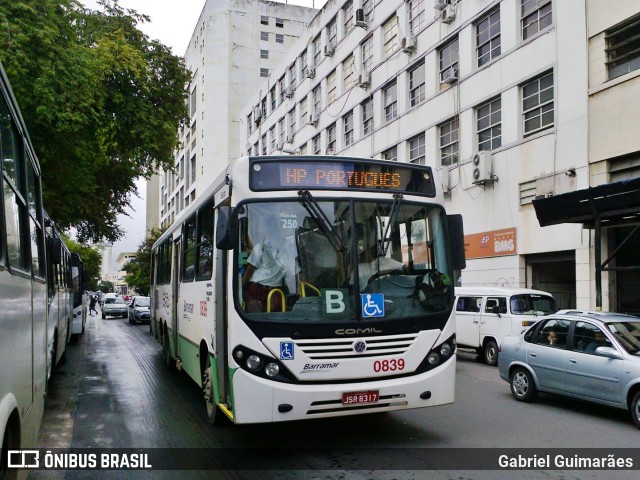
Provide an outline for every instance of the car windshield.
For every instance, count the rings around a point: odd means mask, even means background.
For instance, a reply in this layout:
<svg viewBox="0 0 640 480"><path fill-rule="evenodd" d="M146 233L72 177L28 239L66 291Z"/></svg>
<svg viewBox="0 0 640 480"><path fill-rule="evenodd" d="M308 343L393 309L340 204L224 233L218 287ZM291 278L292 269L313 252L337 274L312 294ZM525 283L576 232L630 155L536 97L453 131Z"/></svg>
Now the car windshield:
<svg viewBox="0 0 640 480"><path fill-rule="evenodd" d="M424 317L426 313L450 310L454 298L446 252L445 229L446 219L443 210L434 206L417 205L392 199L375 202L316 199L307 193L295 201L247 203L240 207L237 256L240 278L236 285L236 298L243 313L252 320L306 322L358 320L368 315L362 311L375 301L379 301L380 318ZM428 292L418 292L418 287L426 283L428 277L429 283Z"/></svg>
<svg viewBox="0 0 640 480"><path fill-rule="evenodd" d="M608 329L612 332L625 350L632 355L640 355L640 319L637 321L613 322L607 324Z"/></svg>
<svg viewBox="0 0 640 480"><path fill-rule="evenodd" d="M138 307L149 307L150 305L150 298L148 297L139 297L135 299L135 306Z"/></svg>
<svg viewBox="0 0 640 480"><path fill-rule="evenodd" d="M109 303L114 304L125 304L125 302L123 298L121 297L117 297L112 299L108 299L104 302L107 304Z"/></svg>
<svg viewBox="0 0 640 480"><path fill-rule="evenodd" d="M105 298L105 299L104 303L106 304L110 304L115 303L116 298Z"/></svg>
<svg viewBox="0 0 640 480"><path fill-rule="evenodd" d="M528 315L549 315L555 313L557 310L555 301L552 296L536 294L519 294L512 296L510 301L511 311L513 314Z"/></svg>

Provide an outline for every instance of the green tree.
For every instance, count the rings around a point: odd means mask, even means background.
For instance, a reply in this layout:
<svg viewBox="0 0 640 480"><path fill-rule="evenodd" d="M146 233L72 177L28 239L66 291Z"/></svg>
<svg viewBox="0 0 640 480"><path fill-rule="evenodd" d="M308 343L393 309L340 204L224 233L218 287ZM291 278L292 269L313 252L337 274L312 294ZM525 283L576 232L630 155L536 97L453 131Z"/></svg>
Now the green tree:
<svg viewBox="0 0 640 480"><path fill-rule="evenodd" d="M100 251L96 248L84 245L76 241L71 239L67 235L62 234L65 243L71 252L79 254L82 261L83 261L84 275L84 283L85 289L93 291L96 290L100 281L100 274L102 262L102 256Z"/></svg>
<svg viewBox="0 0 640 480"><path fill-rule="evenodd" d="M97 285L97 290L102 291L100 292L106 293L113 292L113 290L114 286L112 282L106 281L102 281Z"/></svg>
<svg viewBox="0 0 640 480"><path fill-rule="evenodd" d="M187 120L187 88L190 78L182 59L171 54L169 48L149 38L136 27L149 19L133 10L120 8L117 0L100 0L104 11L89 11L75 0L12 0L0 2L0 56L21 109L42 168L44 204L59 228L76 227L80 242L115 241L124 234L117 224L117 215L125 212L132 195L136 195L135 178L149 176L159 168L173 168L173 151L178 145L178 127Z"/></svg>
<svg viewBox="0 0 640 480"><path fill-rule="evenodd" d="M162 234L164 230L153 229L139 246L135 258L125 265L124 269L126 273L124 281L140 295L148 296L150 291L151 271L152 262L151 251L153 245Z"/></svg>

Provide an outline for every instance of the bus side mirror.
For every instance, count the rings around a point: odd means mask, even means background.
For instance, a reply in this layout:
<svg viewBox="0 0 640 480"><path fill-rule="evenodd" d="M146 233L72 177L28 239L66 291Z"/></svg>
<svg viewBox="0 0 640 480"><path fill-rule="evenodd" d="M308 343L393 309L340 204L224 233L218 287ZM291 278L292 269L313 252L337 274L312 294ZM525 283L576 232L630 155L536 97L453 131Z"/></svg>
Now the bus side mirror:
<svg viewBox="0 0 640 480"><path fill-rule="evenodd" d="M450 245L451 246L453 269L456 270L461 270L466 268L464 237L463 222L462 215L458 214L454 214L452 215L447 215L447 219Z"/></svg>
<svg viewBox="0 0 640 480"><path fill-rule="evenodd" d="M218 209L218 213L216 227L216 247L221 250L232 250L235 244L237 219L234 209L228 206L223 206Z"/></svg>
<svg viewBox="0 0 640 480"><path fill-rule="evenodd" d="M62 264L62 243L60 238L54 237L47 237L47 242L48 252L47 252L50 258L52 264L57 265Z"/></svg>

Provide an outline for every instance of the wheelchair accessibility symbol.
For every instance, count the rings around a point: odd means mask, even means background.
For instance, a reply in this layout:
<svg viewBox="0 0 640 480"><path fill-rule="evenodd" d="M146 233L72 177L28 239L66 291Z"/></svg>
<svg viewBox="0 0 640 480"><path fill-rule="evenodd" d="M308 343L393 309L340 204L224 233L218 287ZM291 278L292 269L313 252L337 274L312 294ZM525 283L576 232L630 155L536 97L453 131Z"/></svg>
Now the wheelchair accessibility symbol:
<svg viewBox="0 0 640 480"><path fill-rule="evenodd" d="M280 359L283 360L293 360L294 358L294 343L292 342L280 342Z"/></svg>
<svg viewBox="0 0 640 480"><path fill-rule="evenodd" d="M384 317L384 295L381 293L367 294L361 294L361 299L362 311L363 317Z"/></svg>

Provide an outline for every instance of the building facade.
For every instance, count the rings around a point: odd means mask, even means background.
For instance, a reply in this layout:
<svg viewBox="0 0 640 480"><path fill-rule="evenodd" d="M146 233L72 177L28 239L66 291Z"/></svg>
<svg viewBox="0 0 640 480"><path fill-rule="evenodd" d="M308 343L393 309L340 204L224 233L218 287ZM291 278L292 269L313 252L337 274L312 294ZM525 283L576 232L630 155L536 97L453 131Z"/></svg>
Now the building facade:
<svg viewBox="0 0 640 480"><path fill-rule="evenodd" d="M193 77L189 89L190 121L179 132L181 147L175 154L175 170L163 172L156 178L151 179L147 188L151 204L159 206L157 227L167 227L226 166L237 155L239 142L238 120L247 99L260 89L263 81L288 52L293 42L306 32L308 24L316 13L315 9L261 0L208 0L204 6L184 56L186 65ZM147 222L148 231L154 225Z"/></svg>
<svg viewBox="0 0 640 480"><path fill-rule="evenodd" d="M531 200L588 187L590 183L588 69L586 5L585 0L450 0L446 1L416 0L330 0L309 26L308 33L293 46L287 58L254 93L241 118L240 133L246 137L241 154L260 155L275 153L330 154L377 158L430 165L440 172L449 212L463 214L467 244L467 267L462 276L463 285L505 285L537 288L554 293L560 307L590 308L590 233L573 223L540 228ZM256 107L267 104L267 112L256 119Z"/></svg>

